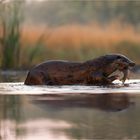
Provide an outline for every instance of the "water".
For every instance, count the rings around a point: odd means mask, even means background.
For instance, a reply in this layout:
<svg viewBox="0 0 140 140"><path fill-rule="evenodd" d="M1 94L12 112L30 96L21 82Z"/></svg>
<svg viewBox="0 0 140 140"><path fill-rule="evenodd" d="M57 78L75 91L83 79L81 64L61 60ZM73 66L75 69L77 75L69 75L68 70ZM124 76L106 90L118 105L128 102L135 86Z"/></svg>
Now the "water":
<svg viewBox="0 0 140 140"><path fill-rule="evenodd" d="M27 86L23 84L25 77L26 73L16 72L5 72L1 74L0 93L0 140L66 140L101 139L120 139L126 140L129 139L140 139L140 79L133 79L126 81L125 85L122 85L119 81L115 81L115 85L106 87L90 86Z"/></svg>

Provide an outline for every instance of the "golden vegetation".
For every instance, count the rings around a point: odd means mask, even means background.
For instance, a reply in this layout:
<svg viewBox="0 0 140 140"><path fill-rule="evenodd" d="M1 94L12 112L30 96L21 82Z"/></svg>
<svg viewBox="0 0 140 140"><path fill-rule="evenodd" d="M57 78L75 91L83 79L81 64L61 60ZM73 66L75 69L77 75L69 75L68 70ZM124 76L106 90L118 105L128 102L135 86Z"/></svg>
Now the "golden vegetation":
<svg viewBox="0 0 140 140"><path fill-rule="evenodd" d="M102 26L96 23L97 24L80 25L76 24L66 25L54 27L42 26L24 25L20 31L21 35L20 40L20 62L19 66L24 68L27 67L31 67L31 65L36 65L36 64L49 59L55 59L78 60L86 60L91 59L100 55L111 53L121 53L131 58L136 62L140 64L140 33L136 31L136 29L129 25L122 25L119 23L113 22L109 24Z"/></svg>
<svg viewBox="0 0 140 140"><path fill-rule="evenodd" d="M42 35L45 46L51 48L57 48L57 49L61 48L65 48L69 47L74 48L80 48L84 46L87 47L112 47L117 44L121 42L126 41L138 44L140 43L140 33L137 33L133 27L129 25L124 25L112 23L106 26L102 26L98 24L80 25L72 24L74 25L67 25L56 27L50 27L24 26L22 34L22 39L23 45L27 42L31 43L31 44L36 42L41 35Z"/></svg>
<svg viewBox="0 0 140 140"><path fill-rule="evenodd" d="M21 33L22 34L21 38L22 46L25 46L22 54L24 59L21 59L22 61L24 60L24 65L33 65L47 59L57 59L80 60L85 60L89 59L108 53L121 53L128 56L129 57L138 63L140 63L139 58L140 58L139 53L140 55L140 33L136 31L136 29L129 25L122 25L119 23L113 22L108 25L104 26L102 26L96 23L96 24L81 25L75 24L59 26L55 27L35 26L24 26ZM28 55L25 60L25 52L27 56ZM38 45L36 45L38 41L39 39L39 41ZM30 51L32 53L29 53L29 49Z"/></svg>

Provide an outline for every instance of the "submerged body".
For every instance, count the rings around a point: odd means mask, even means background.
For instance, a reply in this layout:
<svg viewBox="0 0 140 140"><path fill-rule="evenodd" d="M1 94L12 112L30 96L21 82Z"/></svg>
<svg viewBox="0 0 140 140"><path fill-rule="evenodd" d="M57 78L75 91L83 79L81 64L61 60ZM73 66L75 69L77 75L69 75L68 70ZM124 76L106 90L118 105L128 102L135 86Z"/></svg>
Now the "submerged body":
<svg viewBox="0 0 140 140"><path fill-rule="evenodd" d="M86 85L96 85L111 84L114 80L118 79L118 75L111 74L118 70L124 73L123 74L122 81L124 82L126 79L128 75L128 71L129 67L134 66L135 64L125 56L117 54L109 54L111 55L106 55L99 57L95 59L84 62L80 62L60 61L47 61L36 66L29 71L26 79L25 82L26 85L73 85L77 84Z"/></svg>

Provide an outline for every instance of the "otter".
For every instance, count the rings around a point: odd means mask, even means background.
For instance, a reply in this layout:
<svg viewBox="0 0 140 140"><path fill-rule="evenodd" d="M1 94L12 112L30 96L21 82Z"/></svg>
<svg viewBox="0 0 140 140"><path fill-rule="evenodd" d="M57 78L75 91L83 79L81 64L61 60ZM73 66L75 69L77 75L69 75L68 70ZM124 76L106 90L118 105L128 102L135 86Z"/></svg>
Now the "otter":
<svg viewBox="0 0 140 140"><path fill-rule="evenodd" d="M128 77L128 72L131 67L135 66L135 63L129 59L125 56L120 54L106 54L108 55L101 56L97 58L83 62L76 62L57 60L47 61L40 64L34 67L28 72L27 77L25 81L25 85L101 85L112 84L113 80L119 79L119 73L123 73L123 75L121 79L124 84L125 81ZM119 72L117 74L116 70L117 71Z"/></svg>

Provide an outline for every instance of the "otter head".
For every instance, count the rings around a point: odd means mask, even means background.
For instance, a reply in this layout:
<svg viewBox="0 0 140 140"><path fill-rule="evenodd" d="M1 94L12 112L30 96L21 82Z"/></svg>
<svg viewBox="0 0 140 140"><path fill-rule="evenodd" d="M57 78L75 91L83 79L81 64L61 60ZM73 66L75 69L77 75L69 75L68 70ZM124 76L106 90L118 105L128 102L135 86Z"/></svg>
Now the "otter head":
<svg viewBox="0 0 140 140"><path fill-rule="evenodd" d="M126 57L126 56L118 54L112 54L104 56L105 57L107 62L106 64L104 73L105 77L109 79L109 77L112 81L111 82L117 79L119 79L124 83L125 81L128 77L129 70L130 68L135 66L135 63ZM120 76L121 74L121 78Z"/></svg>

